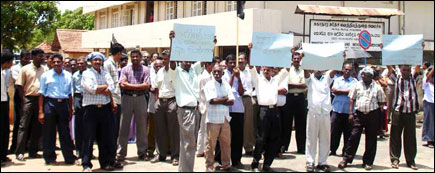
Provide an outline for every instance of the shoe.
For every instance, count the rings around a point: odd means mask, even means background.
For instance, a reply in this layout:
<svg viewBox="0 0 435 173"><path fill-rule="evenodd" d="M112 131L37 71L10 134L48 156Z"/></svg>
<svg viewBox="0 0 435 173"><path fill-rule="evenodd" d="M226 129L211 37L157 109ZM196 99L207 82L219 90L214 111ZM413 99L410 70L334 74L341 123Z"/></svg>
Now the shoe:
<svg viewBox="0 0 435 173"><path fill-rule="evenodd" d="M306 167L306 171L309 172L314 172L315 171L315 167L314 164L307 164Z"/></svg>
<svg viewBox="0 0 435 173"><path fill-rule="evenodd" d="M74 160L76 161L69 162L65 162L66 165L70 165L81 166L81 161L79 160Z"/></svg>
<svg viewBox="0 0 435 173"><path fill-rule="evenodd" d="M16 160L21 161L25 161L25 159L24 154L20 154L16 156Z"/></svg>
<svg viewBox="0 0 435 173"><path fill-rule="evenodd" d="M58 163L55 161L51 161L53 162L46 162L45 165L50 166L56 166Z"/></svg>
<svg viewBox="0 0 435 173"><path fill-rule="evenodd" d="M178 166L179 165L179 161L177 159L173 159L172 162L173 167L174 166Z"/></svg>
<svg viewBox="0 0 435 173"><path fill-rule="evenodd" d="M299 151L296 153L301 154L305 154L305 151Z"/></svg>
<svg viewBox="0 0 435 173"><path fill-rule="evenodd" d="M150 162L153 163L162 162L166 160L166 158L163 158L158 155L156 155L153 159L152 158Z"/></svg>
<svg viewBox="0 0 435 173"><path fill-rule="evenodd" d="M280 159L285 159L286 158L282 153L278 153L277 157Z"/></svg>
<svg viewBox="0 0 435 173"><path fill-rule="evenodd" d="M324 172L330 172L330 167L327 165L318 165L317 168L319 171Z"/></svg>
<svg viewBox="0 0 435 173"><path fill-rule="evenodd" d="M253 172L260 172L259 168L254 168L250 170Z"/></svg>
<svg viewBox="0 0 435 173"><path fill-rule="evenodd" d="M245 155L253 156L254 152L252 151L248 152L246 152Z"/></svg>
<svg viewBox="0 0 435 173"><path fill-rule="evenodd" d="M418 169L415 164L408 164L407 166L413 170L418 170Z"/></svg>
<svg viewBox="0 0 435 173"><path fill-rule="evenodd" d="M373 169L373 166L371 165L363 165L364 169L367 171L369 171Z"/></svg>
<svg viewBox="0 0 435 173"><path fill-rule="evenodd" d="M233 165L231 166L237 169L244 169L245 168L243 164L239 163Z"/></svg>
<svg viewBox="0 0 435 173"><path fill-rule="evenodd" d="M276 172L269 166L263 166L262 172Z"/></svg>
<svg viewBox="0 0 435 173"><path fill-rule="evenodd" d="M195 156L198 157L204 157L206 155L203 153L199 153Z"/></svg>
<svg viewBox="0 0 435 173"><path fill-rule="evenodd" d="M107 171L113 171L116 169L112 166L108 165L109 166L104 166L106 167L102 168L102 170Z"/></svg>
<svg viewBox="0 0 435 173"><path fill-rule="evenodd" d="M391 166L393 169L399 169L399 162L398 161L394 161Z"/></svg>
<svg viewBox="0 0 435 173"><path fill-rule="evenodd" d="M329 156L337 156L336 152L330 152Z"/></svg>
<svg viewBox="0 0 435 173"><path fill-rule="evenodd" d="M93 172L92 169L88 168L84 168L82 172Z"/></svg>
<svg viewBox="0 0 435 173"><path fill-rule="evenodd" d="M40 158L42 158L42 155L36 154L29 154L29 158L35 159Z"/></svg>
<svg viewBox="0 0 435 173"><path fill-rule="evenodd" d="M119 162L125 162L125 157L118 156L116 160ZM142 157L141 156L139 156L139 160L144 160L140 158ZM93 157L94 157L94 156L93 155Z"/></svg>
<svg viewBox="0 0 435 173"><path fill-rule="evenodd" d="M341 161L338 166L339 169L343 169L346 168L348 163L345 161Z"/></svg>
<svg viewBox="0 0 435 173"><path fill-rule="evenodd" d="M119 162L115 162L112 167L115 169L122 169L125 167Z"/></svg>

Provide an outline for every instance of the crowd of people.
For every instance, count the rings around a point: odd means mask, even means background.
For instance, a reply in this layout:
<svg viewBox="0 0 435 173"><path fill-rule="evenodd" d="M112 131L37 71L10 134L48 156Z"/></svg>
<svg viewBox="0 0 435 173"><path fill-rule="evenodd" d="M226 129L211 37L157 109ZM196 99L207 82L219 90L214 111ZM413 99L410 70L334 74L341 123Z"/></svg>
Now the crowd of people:
<svg viewBox="0 0 435 173"><path fill-rule="evenodd" d="M138 160L164 163L169 155L171 163L181 172L193 172L195 157L206 157L206 171L224 170L235 171L244 167L241 160L243 154L252 156L251 171L259 171L260 160L264 159L262 171L273 171L272 164L275 158L285 158L283 154L288 151L293 129L296 135L297 153L306 154L306 171L311 172L316 170L328 172L330 168L327 162L329 155L337 155L342 135L344 143L342 151L343 160L337 166L342 169L353 162L363 131L366 137L363 166L367 171L373 168L377 147L377 137L385 137L390 122L390 149L391 167L398 169L403 139L404 150L407 166L417 171L415 160L417 152L416 115L424 106L423 136L422 140L427 142L424 146L433 148L434 135L434 67L429 63L413 67L408 65L390 66L386 68L368 67L361 69L353 63L344 63L342 71L303 70L301 66L304 55L303 50L296 47L291 50L292 66L288 68L250 66L250 53L229 54L224 58L216 57L210 62L171 61L170 50L150 54L134 49L125 55L125 49L120 43L113 43L110 49L110 57L105 57L101 52L94 52L85 57L65 58L56 53L44 59L45 53L37 47L29 52L23 50L20 55L20 63L13 65L14 55L6 49L1 53L1 158L2 168L9 160L8 154L15 154L18 161L26 161L25 152L29 158L43 158L47 165L57 165L55 154L57 134L65 164L82 166L84 172L92 172L93 147L95 142L98 146L98 159L102 170L111 171L123 168L127 157L127 146L131 129L135 129ZM11 145L9 149L9 111L15 112ZM11 100L6 92L9 86L15 87L15 96ZM9 110L9 100L15 104L14 110ZM421 87L417 81L418 76L423 76ZM423 93L423 106L419 100L419 93ZM69 125L74 116L73 130ZM171 30L170 40L176 36ZM43 156L37 154L39 150L43 150ZM256 45L249 44L249 49Z"/></svg>

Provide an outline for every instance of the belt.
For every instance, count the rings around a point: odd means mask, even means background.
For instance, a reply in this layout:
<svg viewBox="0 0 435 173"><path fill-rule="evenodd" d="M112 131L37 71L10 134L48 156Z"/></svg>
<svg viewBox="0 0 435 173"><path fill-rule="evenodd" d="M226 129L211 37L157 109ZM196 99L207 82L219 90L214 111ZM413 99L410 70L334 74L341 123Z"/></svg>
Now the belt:
<svg viewBox="0 0 435 173"><path fill-rule="evenodd" d="M85 107L93 107L102 108L109 105L110 104L97 104L93 105L89 105Z"/></svg>
<svg viewBox="0 0 435 173"><path fill-rule="evenodd" d="M173 98L160 98L158 99L162 101L165 102L175 99L175 97L171 97Z"/></svg>
<svg viewBox="0 0 435 173"><path fill-rule="evenodd" d="M74 97L82 97L84 96L80 93L74 93Z"/></svg>
<svg viewBox="0 0 435 173"><path fill-rule="evenodd" d="M362 112L357 110L356 113L361 113L359 114L367 115L373 112L374 111L366 112L368 113Z"/></svg>
<svg viewBox="0 0 435 173"><path fill-rule="evenodd" d="M276 108L276 105L272 105L266 106L260 105L260 107L267 108L271 109Z"/></svg>
<svg viewBox="0 0 435 173"><path fill-rule="evenodd" d="M297 97L304 94L305 93L288 93L292 96L293 96Z"/></svg>
<svg viewBox="0 0 435 173"><path fill-rule="evenodd" d="M123 95L125 95L135 97L146 95L144 94L146 93L136 94L124 93Z"/></svg>
<svg viewBox="0 0 435 173"><path fill-rule="evenodd" d="M61 103L68 100L70 99L59 99L55 98L45 97L46 99L55 101L59 103Z"/></svg>
<svg viewBox="0 0 435 173"><path fill-rule="evenodd" d="M179 108L188 109L197 109L197 107L183 106L185 107L181 107Z"/></svg>
<svg viewBox="0 0 435 173"><path fill-rule="evenodd" d="M253 96L245 95L241 97L248 97L248 98Z"/></svg>

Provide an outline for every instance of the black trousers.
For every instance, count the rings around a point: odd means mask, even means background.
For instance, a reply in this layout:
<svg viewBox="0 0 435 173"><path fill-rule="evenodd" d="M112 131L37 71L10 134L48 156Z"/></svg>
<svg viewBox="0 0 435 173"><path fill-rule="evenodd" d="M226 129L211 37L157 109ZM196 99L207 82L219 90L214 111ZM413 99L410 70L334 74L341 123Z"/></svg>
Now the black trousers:
<svg viewBox="0 0 435 173"><path fill-rule="evenodd" d="M351 135L349 139L348 144L345 149L344 160L349 163L352 163L359 145L361 136L363 129L365 130L366 141L365 142L365 152L363 156L363 165L373 165L376 154L377 146L377 142L378 122L379 124L378 117L378 109L367 114L364 114L358 111L354 117L353 125Z"/></svg>
<svg viewBox="0 0 435 173"><path fill-rule="evenodd" d="M1 132L1 146L0 150L1 153L0 158L2 162L6 160L7 155L8 151L9 137L10 130L9 121L9 101L4 101L6 102L1 102L0 124L2 128L0 134Z"/></svg>
<svg viewBox="0 0 435 173"><path fill-rule="evenodd" d="M283 114L281 118L282 120L282 127L285 132L282 136L281 148L281 152L287 151L290 144L293 124L293 118L295 122L295 128L297 147L298 152L303 153L305 152L306 137L307 115L307 106L304 94L298 94L298 96L289 93L286 97L285 114Z"/></svg>
<svg viewBox="0 0 435 173"><path fill-rule="evenodd" d="M415 159L417 152L416 129L416 118L415 113L404 113L394 112L392 116L392 121L390 139L390 157L392 162L396 161L400 162L401 151L402 145L402 130L403 132L403 136L404 150L406 161L408 165L415 164Z"/></svg>
<svg viewBox="0 0 435 173"><path fill-rule="evenodd" d="M75 124L74 128L75 134L75 144L77 155L80 158L82 158L82 150L84 139L84 124L83 119L84 113L84 109L82 106L82 96L74 96L74 100L75 120Z"/></svg>
<svg viewBox="0 0 435 173"><path fill-rule="evenodd" d="M22 102L21 98L20 98L17 90L15 88L14 103L14 113L15 111L14 118L14 122L13 131L12 142L10 147L10 151L13 152L16 150L17 143L18 133L20 122L22 115Z"/></svg>
<svg viewBox="0 0 435 173"><path fill-rule="evenodd" d="M27 144L29 142L28 150L30 155L33 155L37 153L40 142L42 130L42 126L38 120L38 102L39 96L26 96L24 100L22 111L23 113L20 122L18 133L17 143L17 147L15 153L17 155L24 154Z"/></svg>
<svg viewBox="0 0 435 173"><path fill-rule="evenodd" d="M43 156L46 163L51 163L56 161L55 145L56 143L56 128L59 134L59 139L61 146L62 153L64 157L66 163L73 163L77 159L73 154L73 143L72 139L70 135L69 122L69 109L68 100L63 100L62 102L58 102L55 98L54 100L45 96L43 109L44 111L43 138Z"/></svg>
<svg viewBox="0 0 435 173"><path fill-rule="evenodd" d="M114 136L115 131L115 121L111 108L110 103L101 107L99 107L92 105L84 107L85 111L83 119L84 125L84 131L85 131L83 147L82 164L83 168L92 168L93 166L91 162L92 156L92 151L95 139L97 140L99 152L99 160L101 168L103 168L106 166L115 164L116 154L116 148Z"/></svg>
<svg viewBox="0 0 435 173"><path fill-rule="evenodd" d="M114 140L114 145L117 146L118 144L117 145L117 140L119 136L120 123L121 117L121 104L117 104L117 111L114 115L112 112L111 116L112 114L114 119L115 124L114 129L115 130L113 134L114 136L115 142Z"/></svg>
<svg viewBox="0 0 435 173"><path fill-rule="evenodd" d="M253 161L251 165L252 168L258 168L259 162L261 158L263 151L265 151L264 157L265 155L264 166L270 167L275 157L278 153L280 148L281 125L278 110L276 107L272 108L260 106L260 111L258 118L256 142L254 153L254 157Z"/></svg>
<svg viewBox="0 0 435 173"><path fill-rule="evenodd" d="M332 112L331 119L331 146L330 151L335 154L340 144L341 137L343 134L344 147L343 145L342 153L344 153L345 149L348 144L348 140L351 135L352 128L352 124L349 121L349 114L345 114L334 112Z"/></svg>

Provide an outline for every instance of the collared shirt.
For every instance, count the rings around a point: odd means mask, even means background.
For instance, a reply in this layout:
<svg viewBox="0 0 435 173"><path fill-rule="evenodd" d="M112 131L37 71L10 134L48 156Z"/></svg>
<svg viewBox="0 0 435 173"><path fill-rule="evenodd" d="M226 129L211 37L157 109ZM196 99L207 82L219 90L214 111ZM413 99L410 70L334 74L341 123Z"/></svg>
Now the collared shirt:
<svg viewBox="0 0 435 173"><path fill-rule="evenodd" d="M158 88L159 92L159 98L161 98L166 99L175 97L175 91L174 87L172 83L172 80L168 72L168 70L167 72L163 66L157 73L156 78L156 80L153 87L156 88Z"/></svg>
<svg viewBox="0 0 435 173"><path fill-rule="evenodd" d="M156 101L155 94L154 92L149 91L148 109L148 112L151 113L155 113L155 105ZM150 78L151 88L155 88L156 84L155 85L156 75L157 72L155 70L153 65L149 67L150 71Z"/></svg>
<svg viewBox="0 0 435 173"><path fill-rule="evenodd" d="M316 78L314 74L311 74L310 77L305 79L305 82L307 86L308 90L307 96L308 102L308 107L309 111L315 113L315 114L326 115L326 113L329 117L329 114L332 109L331 103L330 86L332 83L332 79L330 76L330 71L329 71L319 79Z"/></svg>
<svg viewBox="0 0 435 173"><path fill-rule="evenodd" d="M425 76L423 80L424 97L423 100L428 102L430 103L434 103L434 84L430 82L427 82L427 77Z"/></svg>
<svg viewBox="0 0 435 173"><path fill-rule="evenodd" d="M395 84L394 95L395 97L393 102L395 111L405 113L410 113L417 112L419 109L418 96L416 88L416 83L414 77L415 76L410 76L408 80L402 79L404 78L400 75L395 75L398 73L392 73L389 77L390 80Z"/></svg>
<svg viewBox="0 0 435 173"><path fill-rule="evenodd" d="M230 109L229 111L229 106L220 104L210 104L210 100L217 98L222 98L226 96L228 97L228 100L233 100L235 99L230 85L225 81L223 79L221 83L220 83L213 79L213 80L207 82L204 88L205 97L207 104L207 106L206 123L219 124L223 124L225 119L229 122L230 122L231 118L229 115Z"/></svg>
<svg viewBox="0 0 435 173"><path fill-rule="evenodd" d="M73 86L74 93L80 93L80 95L83 91L81 84L82 77L82 73L84 73L79 70L73 74L73 84L74 88Z"/></svg>
<svg viewBox="0 0 435 173"><path fill-rule="evenodd" d="M244 70L242 71L240 71L240 77L241 77L244 90L244 96L252 96L253 94L253 89L252 78L249 70L249 66L246 66Z"/></svg>
<svg viewBox="0 0 435 173"><path fill-rule="evenodd" d="M239 83L238 84L239 80L237 77L234 77L232 87L232 91L234 95L235 98L234 105L230 106L230 112L235 113L244 113L245 110L244 107L242 99L238 91ZM226 81L228 84L230 81L232 73L227 69L226 69L223 76L222 75L222 80ZM243 82L242 80L242 84L243 86Z"/></svg>
<svg viewBox="0 0 435 173"><path fill-rule="evenodd" d="M61 70L61 73L59 74L53 69L50 70L46 72L41 76L40 83L39 93L43 95L45 97L47 97L55 99L68 99L71 94L72 94L73 90L73 81L71 73L65 70Z"/></svg>
<svg viewBox="0 0 435 173"><path fill-rule="evenodd" d="M259 75L257 72L256 68L255 68L250 69L250 70L253 82L256 89L258 104L261 106L273 106L277 105L278 95L278 89L283 87L286 83L281 81L283 81L288 78L288 74L287 70L283 70L277 75L273 77L272 76L270 81L266 79L263 75ZM279 86L279 84L283 84L283 86Z"/></svg>
<svg viewBox="0 0 435 173"><path fill-rule="evenodd" d="M146 82L150 84L151 84L150 75L150 70L148 67L141 65L139 65L137 69L134 68L132 64L130 65L128 65L122 69L121 74L121 76L119 80L119 84L124 80L126 79L129 84L142 84ZM122 89L122 93L124 94L128 93L129 94L143 94L146 92L144 91L128 91L124 89Z"/></svg>
<svg viewBox="0 0 435 173"><path fill-rule="evenodd" d="M24 92L24 96L39 96L40 78L41 77L43 73L47 71L47 69L41 66L38 68L32 63L30 63L22 68L20 72L16 81L15 85L19 85L23 87Z"/></svg>
<svg viewBox="0 0 435 173"><path fill-rule="evenodd" d="M288 84L301 84L305 83L304 72L304 71L300 66L299 69L297 69L293 66L292 66L289 71L288 80ZM301 88L290 88L288 92L293 94L298 93L298 94L306 92L305 91L305 89Z"/></svg>
<svg viewBox="0 0 435 173"><path fill-rule="evenodd" d="M199 77L200 82L199 83L199 88L200 92L199 97L199 104L198 106L200 113L204 115L206 113L207 105L207 101L206 101L204 88L207 83L212 80L213 80L213 76L206 70L205 69Z"/></svg>
<svg viewBox="0 0 435 173"><path fill-rule="evenodd" d="M286 103L286 95L288 92L288 81L286 80L284 80L280 82L278 89L279 90L283 88L287 91L287 93L283 95L278 94L277 101L277 107L281 107L285 105Z"/></svg>
<svg viewBox="0 0 435 173"><path fill-rule="evenodd" d="M113 82L114 82L114 87L115 89L113 93L112 91L112 96L116 104L121 104L121 94L120 87L118 83L119 76L118 75L118 71L117 64L114 60L112 56L110 56L104 63L104 68L111 77Z"/></svg>
<svg viewBox="0 0 435 173"><path fill-rule="evenodd" d="M351 90L349 94L349 98L353 99L351 100L356 100L355 103L355 110L357 110L364 113L368 113L375 110L379 108L379 103L385 103L386 99L385 93L383 92L382 87L377 84L373 81L371 83L369 87L366 87L366 86L363 81L358 81Z"/></svg>
<svg viewBox="0 0 435 173"><path fill-rule="evenodd" d="M333 95L335 96L332 103L333 111L338 113L349 114L350 112L349 108L350 104L350 99L348 95ZM344 89L349 90L353 88L353 87L358 81L354 78L350 76L347 80L342 76L334 80L334 83L332 89Z"/></svg>
<svg viewBox="0 0 435 173"><path fill-rule="evenodd" d="M9 81L10 75L10 70L8 69L1 69L1 102L5 102L8 101L8 97L7 93Z"/></svg>
<svg viewBox="0 0 435 173"><path fill-rule="evenodd" d="M83 88L83 102L82 106L84 107L90 105L106 104L110 103L111 99L110 96L106 96L102 94L96 94L96 92L98 85L102 85L106 84L111 93L113 93L115 89L114 84L114 83L111 76L105 70L101 70L100 74L92 67L83 72L81 84Z"/></svg>
<svg viewBox="0 0 435 173"><path fill-rule="evenodd" d="M175 70L169 69L169 74L173 83L172 83L175 89L175 93L177 105L180 107L188 106L191 107L195 107L198 105L199 93L199 81L198 77L202 71L203 70L198 70L202 67L200 67L200 62L198 62L191 66L191 67L189 71L185 71L184 69L180 67L176 67L176 69Z"/></svg>
<svg viewBox="0 0 435 173"><path fill-rule="evenodd" d="M15 83L22 68L23 67L21 63L19 63L17 64L13 66L12 66L10 70L11 70L11 75L13 84L15 84Z"/></svg>

